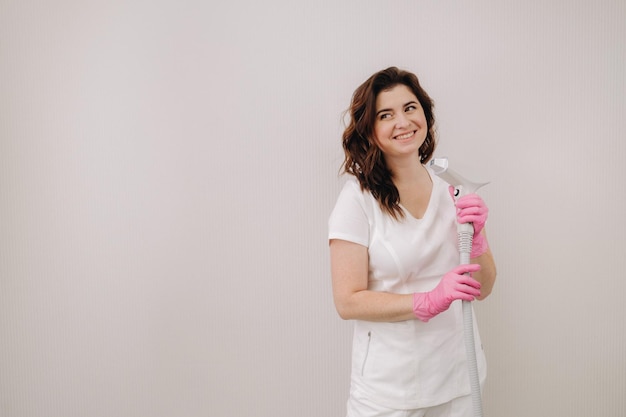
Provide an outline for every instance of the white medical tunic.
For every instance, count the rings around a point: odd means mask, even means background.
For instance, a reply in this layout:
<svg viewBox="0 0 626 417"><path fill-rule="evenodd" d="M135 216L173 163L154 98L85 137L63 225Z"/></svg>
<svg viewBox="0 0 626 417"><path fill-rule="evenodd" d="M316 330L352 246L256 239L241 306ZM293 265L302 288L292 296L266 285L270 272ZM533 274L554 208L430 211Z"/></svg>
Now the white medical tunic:
<svg viewBox="0 0 626 417"><path fill-rule="evenodd" d="M426 323L417 319L392 323L355 320L352 361L351 390L361 392L380 405L396 409L416 409L442 404L460 396L470 394L469 376L464 343L461 301L455 301L448 310L436 316ZM369 255L368 290L402 294L430 291L438 284L444 274L459 264L457 244L455 209L446 183L427 168L433 183L432 194L426 211L422 219L416 219L403 207L405 218L397 221L384 212L369 191L362 191L356 179L351 176L345 184L329 219L329 239L340 239L367 246ZM486 364L477 327L474 319L474 334L481 385L486 377Z"/></svg>

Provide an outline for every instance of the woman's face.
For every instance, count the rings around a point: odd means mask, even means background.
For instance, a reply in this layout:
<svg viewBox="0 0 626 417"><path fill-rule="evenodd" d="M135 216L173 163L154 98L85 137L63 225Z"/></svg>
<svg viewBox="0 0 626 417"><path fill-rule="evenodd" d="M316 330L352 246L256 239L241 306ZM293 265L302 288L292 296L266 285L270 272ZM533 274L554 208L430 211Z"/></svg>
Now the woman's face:
<svg viewBox="0 0 626 417"><path fill-rule="evenodd" d="M378 95L376 101L376 112L374 126L374 137L382 152L389 157L397 157L419 153L419 149L424 142L428 132L427 121L422 107L410 88L400 83L388 90L381 91Z"/></svg>

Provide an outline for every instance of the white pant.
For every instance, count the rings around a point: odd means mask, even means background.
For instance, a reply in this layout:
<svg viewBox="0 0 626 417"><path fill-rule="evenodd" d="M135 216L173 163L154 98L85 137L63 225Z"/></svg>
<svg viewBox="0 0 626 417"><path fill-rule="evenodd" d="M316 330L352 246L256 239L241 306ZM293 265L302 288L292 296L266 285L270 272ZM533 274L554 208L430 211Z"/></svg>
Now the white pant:
<svg viewBox="0 0 626 417"><path fill-rule="evenodd" d="M439 405L427 408L404 410L389 409L372 402L358 392L353 392L348 401L347 408L347 417L473 417L472 399L470 395L456 398L449 402Z"/></svg>

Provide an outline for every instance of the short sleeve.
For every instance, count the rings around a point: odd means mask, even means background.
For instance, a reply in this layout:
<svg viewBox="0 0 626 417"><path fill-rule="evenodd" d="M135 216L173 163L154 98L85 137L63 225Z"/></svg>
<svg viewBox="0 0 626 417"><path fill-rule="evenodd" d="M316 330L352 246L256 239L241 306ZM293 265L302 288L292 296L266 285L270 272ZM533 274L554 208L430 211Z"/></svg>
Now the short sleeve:
<svg viewBox="0 0 626 417"><path fill-rule="evenodd" d="M329 230L329 239L339 239L353 242L368 247L369 245L369 223L365 209L365 202L364 195L355 179L349 179L344 185L339 195L335 206L329 218L328 224Z"/></svg>

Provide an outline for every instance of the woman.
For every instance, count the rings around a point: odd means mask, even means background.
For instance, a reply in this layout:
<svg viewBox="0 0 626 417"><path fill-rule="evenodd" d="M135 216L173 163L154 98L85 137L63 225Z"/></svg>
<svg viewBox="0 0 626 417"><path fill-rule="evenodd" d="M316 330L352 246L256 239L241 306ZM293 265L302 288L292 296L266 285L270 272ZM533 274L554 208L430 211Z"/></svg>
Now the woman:
<svg viewBox="0 0 626 417"><path fill-rule="evenodd" d="M436 145L433 103L414 74L391 67L373 75L354 92L349 110L351 119L343 135L344 171L350 175L340 194L329 220L329 235L334 302L341 318L355 320L350 397L347 404L349 417L386 416L471 416L471 400L463 333L461 303L455 300L480 300L489 295L495 280L495 266L484 230L488 210L481 198L473 193L454 202L448 185L434 174L426 164L431 159ZM459 266L456 232L456 220L462 223L473 222L475 233L470 265ZM484 383L486 367L479 335L474 323L480 379Z"/></svg>

